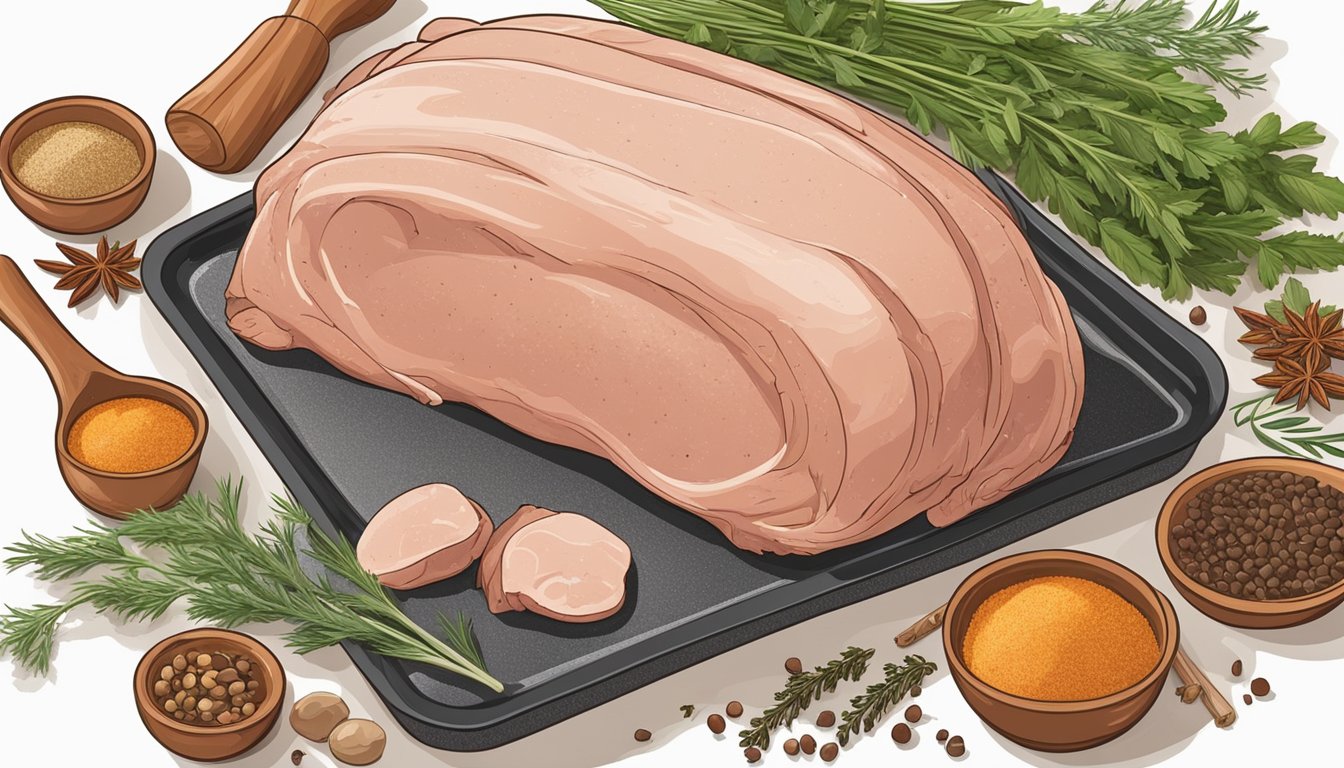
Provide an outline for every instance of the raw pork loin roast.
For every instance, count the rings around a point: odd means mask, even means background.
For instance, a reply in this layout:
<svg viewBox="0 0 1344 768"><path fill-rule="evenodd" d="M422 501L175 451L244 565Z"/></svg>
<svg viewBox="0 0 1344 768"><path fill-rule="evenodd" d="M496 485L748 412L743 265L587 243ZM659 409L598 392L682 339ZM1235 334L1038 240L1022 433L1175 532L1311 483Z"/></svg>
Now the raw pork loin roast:
<svg viewBox="0 0 1344 768"><path fill-rule="evenodd" d="M1024 485L1056 463L1070 442L1082 395L1082 349L1068 309L1003 207L971 174L902 127L854 103L763 68L617 24L543 15L485 24L446 18L427 25L419 40L373 57L347 75L297 146L264 173L256 187L257 216L227 290L229 323L238 335L268 349L310 348L351 376L437 405L446 400L471 404L530 436L604 456L658 495L714 524L739 548L809 555L872 538L926 511L934 525L946 525Z"/></svg>

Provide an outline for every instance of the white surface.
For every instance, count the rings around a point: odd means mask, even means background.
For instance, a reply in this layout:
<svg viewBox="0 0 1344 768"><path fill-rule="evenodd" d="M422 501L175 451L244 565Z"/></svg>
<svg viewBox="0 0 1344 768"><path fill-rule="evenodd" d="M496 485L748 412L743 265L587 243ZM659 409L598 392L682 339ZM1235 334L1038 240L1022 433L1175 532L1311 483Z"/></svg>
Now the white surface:
<svg viewBox="0 0 1344 768"><path fill-rule="evenodd" d="M1250 633L1220 626L1191 609L1172 590L1152 546L1152 520L1174 479L1030 538L998 554L1048 547L1076 548L1112 557L1138 570L1173 597L1183 626L1184 645L1241 712L1232 730L1214 729L1202 707L1180 705L1171 685L1139 727L1110 745L1080 754L1055 756L1027 752L988 732L964 703L943 668L924 689L925 721L899 757L885 727L845 751L843 765L944 765L949 759L932 739L939 727L965 736L971 762L980 765L1318 765L1326 749L1338 760L1339 695L1344 675L1344 609L1306 628ZM251 627L281 655L296 696L323 689L344 694L355 716L371 716L390 732L386 766L588 766L617 762L630 766L743 765L731 734L716 738L702 725L707 714L735 697L756 713L782 680L781 661L792 654L817 664L848 643L878 648L876 664L900 658L891 637L949 595L957 583L986 559L808 622L701 664L515 744L488 753L456 754L427 749L405 735L341 650L331 649L300 658L281 647L275 627ZM280 0L220 3L114 2L7 2L0 28L0 118L6 119L38 101L80 92L123 101L148 119L160 143L157 175L146 207L112 236L145 244L165 228L247 190L257 171L293 139L315 109L311 99L251 169L234 177L213 176L184 160L169 141L161 121L169 105L226 56L261 19L280 10ZM9 765L135 765L147 768L187 763L162 750L143 729L132 706L128 679L141 653L160 638L191 625L179 612L151 624L122 626L80 610L60 632L60 648L50 677L35 678L0 659L0 699ZM122 371L167 377L198 395L213 426L195 488L208 489L222 476L245 476L247 517L255 521L279 480L208 380L147 299L135 293L115 309L103 299L77 311L64 308L67 294L51 289L55 278L33 267L32 258L57 258L52 238L0 200L0 251L14 256L59 317L92 352ZM0 408L0 470L6 499L0 510L0 543L15 541L22 528L57 536L93 517L68 495L50 452L56 404L46 377L27 349L8 333L0 332L4 400ZM1319 0L1246 0L1272 29L1259 63L1273 66L1275 93L1236 106L1241 125L1272 104L1289 119L1315 119L1328 129L1344 130L1344 108L1338 96L1338 25L1344 13ZM443 14L485 18L535 12L592 13L590 6L574 0L401 1L388 16L340 41L320 92L367 53L412 37L424 20ZM1235 341L1239 331L1227 322L1233 302L1256 306L1269 297L1243 290L1236 297L1198 296L1211 318L1201 333L1227 361L1235 403L1254 391L1248 380L1261 369ZM293 748L310 753L303 765L333 765L322 746L308 744L282 724L261 748L233 764L250 768L286 765ZM1202 443L1190 469L1264 451L1226 418ZM13 606L48 601L52 595L23 572L0 577L0 600ZM1255 675L1271 680L1275 697L1245 709L1239 699ZM1338 301L1344 293L1344 274L1306 276L1310 289ZM933 637L913 649L946 667ZM840 711L856 686L848 686L822 705ZM656 734L648 744L635 744L629 735L640 726ZM1235 657L1245 662L1244 678L1230 681L1229 666ZM765 765L786 765L779 738ZM688 702L697 706L696 718L683 721L677 707ZM1344 174L1344 159L1332 157L1331 171ZM1184 318L1189 304L1166 307ZM1323 154L1336 155L1333 135Z"/></svg>

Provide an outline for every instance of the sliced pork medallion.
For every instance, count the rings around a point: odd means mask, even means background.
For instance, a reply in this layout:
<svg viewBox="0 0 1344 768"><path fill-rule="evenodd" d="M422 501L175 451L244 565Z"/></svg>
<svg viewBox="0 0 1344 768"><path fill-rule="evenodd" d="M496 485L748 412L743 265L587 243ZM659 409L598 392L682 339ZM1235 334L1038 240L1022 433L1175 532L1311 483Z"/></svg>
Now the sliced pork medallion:
<svg viewBox="0 0 1344 768"><path fill-rule="evenodd" d="M526 504L499 527L491 538L482 557L476 583L484 590L491 612L530 611L564 622L579 623L598 621L617 613L624 604L627 574L631 563L630 548L617 536L585 516L570 512L557 512Z"/></svg>
<svg viewBox="0 0 1344 768"><path fill-rule="evenodd" d="M435 483L413 488L387 503L368 524L357 544L357 557L361 566L378 577L381 584L396 589L412 589L455 576L463 571L482 554L493 531L493 524L482 508L451 485Z"/></svg>

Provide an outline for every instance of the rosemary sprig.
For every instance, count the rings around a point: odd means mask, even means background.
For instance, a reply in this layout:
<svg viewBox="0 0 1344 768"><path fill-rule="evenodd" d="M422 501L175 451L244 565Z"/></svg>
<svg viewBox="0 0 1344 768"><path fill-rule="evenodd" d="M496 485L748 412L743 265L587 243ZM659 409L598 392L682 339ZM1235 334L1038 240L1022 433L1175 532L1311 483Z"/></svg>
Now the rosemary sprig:
<svg viewBox="0 0 1344 768"><path fill-rule="evenodd" d="M111 573L76 582L64 602L21 608L7 606L0 618L0 651L11 655L21 665L45 674L49 669L57 630L62 619L74 608L89 604L96 612L134 621L157 618L176 602L185 598L189 617L226 626L283 621L294 625L284 639L301 654L351 640L380 655L422 662L470 678L498 692L504 686L486 670L468 620L459 615L455 622L442 619L446 639L440 640L410 620L373 576L359 567L353 547L343 537L332 539L294 501L273 496L273 515L255 535L245 531L238 516L241 485L222 480L216 499L191 494L169 510L136 513L115 529L97 525L60 540L25 533L25 540L7 548L6 568L35 567L38 578L63 581L104 565ZM304 553L323 565L331 575L308 576L300 562ZM127 550L125 540L163 555L154 559Z"/></svg>
<svg viewBox="0 0 1344 768"><path fill-rule="evenodd" d="M851 699L850 708L842 713L840 726L835 737L841 746L846 746L852 736L871 731L880 719L915 686L921 684L923 680L937 669L936 664L927 661L921 656L905 656L903 667L889 662L884 665L884 680L869 686L864 693Z"/></svg>
<svg viewBox="0 0 1344 768"><path fill-rule="evenodd" d="M1284 416L1287 412L1296 410L1293 404L1277 407L1272 404L1275 392L1240 403L1231 408L1236 426L1249 426L1252 433L1261 444L1279 453L1300 458L1319 459L1326 455L1344 459L1344 433L1321 434L1324 430L1323 426L1312 423L1308 416Z"/></svg>
<svg viewBox="0 0 1344 768"><path fill-rule="evenodd" d="M825 693L834 692L839 682L843 680L858 681L866 671L868 663L876 650L850 646L837 658L811 671L803 671L790 676L783 690L776 693L774 697L776 703L764 711L761 716L752 718L749 729L741 731L739 746L744 748L755 747L763 750L768 748L772 733L779 728L791 726L800 713Z"/></svg>
<svg viewBox="0 0 1344 768"><path fill-rule="evenodd" d="M1098 248L1133 282L1158 286L1167 298L1188 298L1193 286L1233 293L1252 262L1261 283L1272 288L1286 272L1344 266L1344 242L1328 235L1274 230L1308 212L1335 218L1344 208L1344 182L1316 171L1316 158L1294 152L1319 145L1324 137L1311 122L1286 127L1275 113L1236 133L1215 128L1228 116L1212 87L1186 78L1185 72L1197 71L1238 94L1261 87L1263 77L1227 63L1254 50L1261 27L1254 12L1242 12L1236 0L1215 2L1187 28L1184 0L1105 0L1076 15L1036 2L973 0L929 4L878 0L592 0L616 18L652 32L732 55L902 113L924 135L943 130L958 160L1011 173L1024 195L1046 204L1074 232Z"/></svg>

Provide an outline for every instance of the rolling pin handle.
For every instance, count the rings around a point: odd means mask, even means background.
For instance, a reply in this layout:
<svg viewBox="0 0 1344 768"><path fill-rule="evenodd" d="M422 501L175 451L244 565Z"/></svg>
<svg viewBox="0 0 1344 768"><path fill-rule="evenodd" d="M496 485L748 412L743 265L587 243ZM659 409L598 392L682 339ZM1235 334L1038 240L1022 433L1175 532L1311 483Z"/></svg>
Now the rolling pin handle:
<svg viewBox="0 0 1344 768"><path fill-rule="evenodd" d="M267 19L215 70L172 106L166 116L168 132L184 155L207 170L228 174L246 169L317 84L328 62L331 39L370 22L387 11L396 0L293 0L288 15Z"/></svg>

